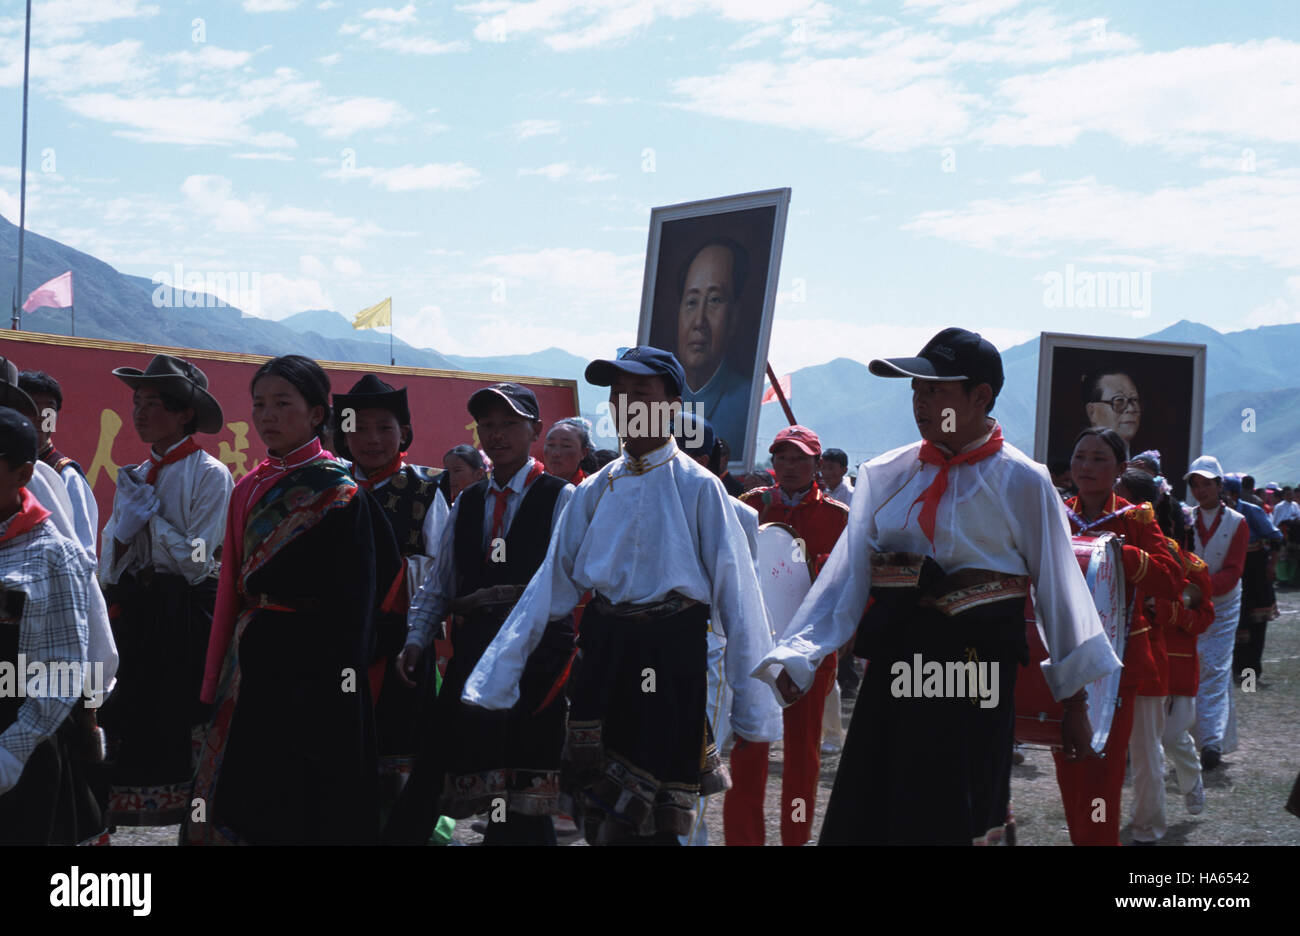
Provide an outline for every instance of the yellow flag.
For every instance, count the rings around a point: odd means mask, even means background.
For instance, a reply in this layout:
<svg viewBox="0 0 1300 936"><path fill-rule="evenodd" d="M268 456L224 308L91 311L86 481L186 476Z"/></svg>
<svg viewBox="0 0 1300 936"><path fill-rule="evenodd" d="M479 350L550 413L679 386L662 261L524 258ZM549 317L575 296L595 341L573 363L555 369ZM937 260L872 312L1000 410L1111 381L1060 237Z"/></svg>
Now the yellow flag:
<svg viewBox="0 0 1300 936"><path fill-rule="evenodd" d="M357 313L352 324L355 329L366 329L381 326L391 326L391 297L375 305L367 308Z"/></svg>

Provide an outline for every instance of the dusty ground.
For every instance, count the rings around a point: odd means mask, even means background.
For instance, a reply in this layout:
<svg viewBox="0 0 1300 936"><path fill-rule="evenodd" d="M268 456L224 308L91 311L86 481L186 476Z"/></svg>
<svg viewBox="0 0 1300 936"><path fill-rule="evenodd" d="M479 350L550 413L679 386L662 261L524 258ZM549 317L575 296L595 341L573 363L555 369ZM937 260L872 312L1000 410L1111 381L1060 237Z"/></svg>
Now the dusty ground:
<svg viewBox="0 0 1300 936"><path fill-rule="evenodd" d="M1161 845L1300 845L1300 820L1282 809L1300 768L1300 591L1280 588L1278 595L1281 617L1269 625L1261 686L1256 693L1236 693L1240 749L1224 758L1223 765L1205 775L1206 808L1198 817L1188 815L1171 777L1168 787L1168 835ZM1026 763L1013 769L1012 794L1021 845L1069 845L1069 839L1050 752L1026 748ZM114 845L175 845L177 826L155 829L122 829L113 835ZM779 827L774 807L780 796L780 746L774 744L768 791L768 845L780 844ZM824 756L813 838L817 837L838 759ZM721 802L712 802L706 812L711 842L722 843ZM456 841L470 845L482 839L462 821L456 831ZM1123 808L1127 818L1132 787L1126 782ZM1125 843L1131 840L1126 822L1120 836ZM851 703L845 703L846 722L851 712Z"/></svg>

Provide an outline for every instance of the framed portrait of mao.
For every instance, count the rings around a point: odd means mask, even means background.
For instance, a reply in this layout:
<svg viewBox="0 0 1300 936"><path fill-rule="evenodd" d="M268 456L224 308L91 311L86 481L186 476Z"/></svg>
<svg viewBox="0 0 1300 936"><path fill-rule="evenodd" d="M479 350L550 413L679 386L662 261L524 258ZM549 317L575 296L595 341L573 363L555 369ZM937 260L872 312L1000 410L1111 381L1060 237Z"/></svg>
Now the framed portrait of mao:
<svg viewBox="0 0 1300 936"><path fill-rule="evenodd" d="M685 370L687 386L683 389L682 402L707 419L747 472L752 467L783 240L791 190L784 188L654 208L651 217L637 342L673 351Z"/></svg>

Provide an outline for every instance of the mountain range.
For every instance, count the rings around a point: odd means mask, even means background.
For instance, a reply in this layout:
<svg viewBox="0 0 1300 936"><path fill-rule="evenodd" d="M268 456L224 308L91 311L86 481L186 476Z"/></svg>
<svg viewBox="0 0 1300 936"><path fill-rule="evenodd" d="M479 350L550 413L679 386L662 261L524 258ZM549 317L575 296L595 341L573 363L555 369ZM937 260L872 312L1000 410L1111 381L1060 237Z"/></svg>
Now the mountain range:
<svg viewBox="0 0 1300 936"><path fill-rule="evenodd" d="M199 291L180 292L161 308L154 302L156 286L150 279L121 273L95 257L28 230L25 240L25 265L22 298L39 285L69 269L73 271L78 336L271 355L294 352L326 360L386 364L390 361L388 333L353 329L348 318L332 310L306 310L277 321L250 316ZM1254 473L1260 481L1300 479L1300 376L1294 365L1300 354L1300 323L1224 333L1184 319L1146 338L1207 345L1203 449L1218 455L1226 470ZM916 439L907 381L875 379L861 361L839 358L791 373L791 404L798 421L818 431L825 445L843 448L854 463ZM582 413L592 419L606 391L584 383L586 359L554 347L525 355L473 357L444 354L394 339L395 354L401 365L472 372L577 379ZM995 409L1009 442L1032 453L1037 391L1038 338L1002 352L1006 382ZM17 226L0 217L0 296L14 296ZM23 329L54 334L70 334L68 310L39 309L23 316ZM778 403L762 406L758 438L769 440L786 421ZM1242 420L1245 408L1255 411L1254 431L1247 431ZM597 438L598 446L613 447L613 438ZM755 460L766 462L765 447L760 445Z"/></svg>

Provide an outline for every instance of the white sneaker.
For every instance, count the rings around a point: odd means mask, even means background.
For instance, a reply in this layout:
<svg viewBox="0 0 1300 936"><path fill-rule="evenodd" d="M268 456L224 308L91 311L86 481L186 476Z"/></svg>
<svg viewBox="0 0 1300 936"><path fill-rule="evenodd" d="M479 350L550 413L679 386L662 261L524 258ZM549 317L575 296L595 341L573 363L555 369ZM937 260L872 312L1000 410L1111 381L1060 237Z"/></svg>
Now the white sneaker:
<svg viewBox="0 0 1300 936"><path fill-rule="evenodd" d="M1203 811L1205 804L1205 791L1202 777L1198 777L1197 783L1193 790L1185 794L1184 798L1188 813L1192 815L1198 815Z"/></svg>

